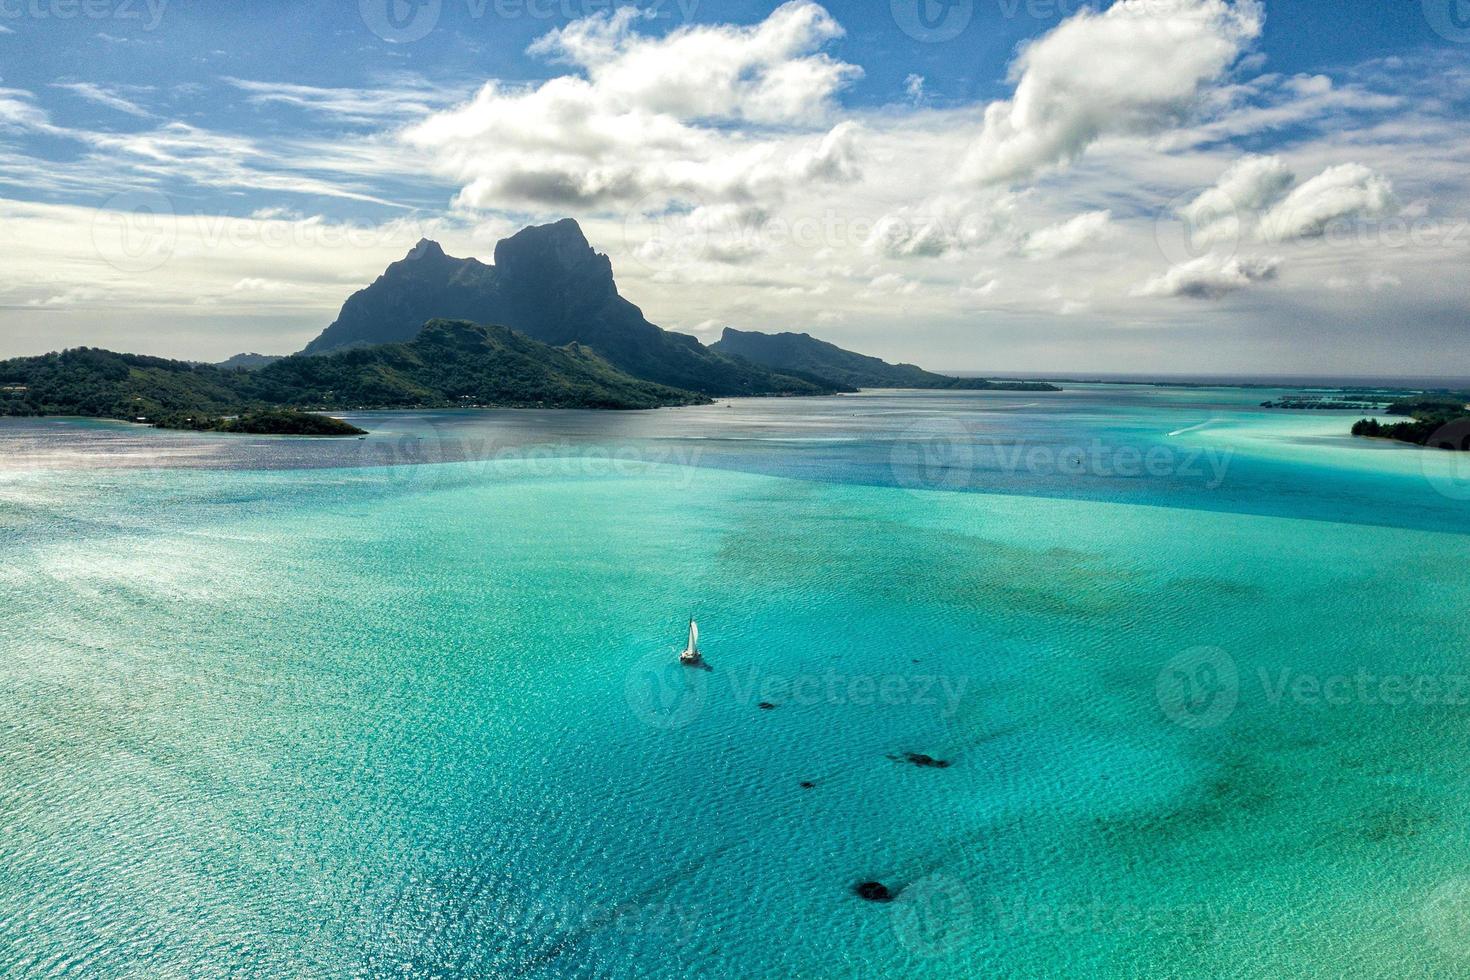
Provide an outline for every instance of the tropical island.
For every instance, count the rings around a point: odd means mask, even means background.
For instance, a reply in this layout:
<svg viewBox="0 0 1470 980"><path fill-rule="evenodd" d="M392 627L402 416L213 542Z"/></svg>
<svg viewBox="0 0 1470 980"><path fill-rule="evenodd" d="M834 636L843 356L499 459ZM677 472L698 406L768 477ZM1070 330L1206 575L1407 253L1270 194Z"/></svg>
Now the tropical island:
<svg viewBox="0 0 1470 980"><path fill-rule="evenodd" d="M1464 432L1447 428L1453 423L1470 418L1470 393L1445 390L1403 390L1358 388L1325 390L1283 396L1262 402L1262 408L1297 411L1356 411L1403 417L1402 421L1381 421L1377 418L1361 418L1351 426L1353 436L1392 440L1432 448L1470 452L1470 421L1466 422Z"/></svg>
<svg viewBox="0 0 1470 980"><path fill-rule="evenodd" d="M1470 409L1466 408L1470 400L1470 392L1413 401L1394 402L1387 407L1388 414L1408 416L1406 421L1383 423L1375 419L1364 418L1353 425L1352 432L1355 436L1389 439L1427 447L1455 451L1470 451ZM1465 422L1460 426L1450 427L1457 422Z"/></svg>
<svg viewBox="0 0 1470 980"><path fill-rule="evenodd" d="M447 255L436 242L423 240L368 286L348 297L335 321L300 352L283 358L249 352L212 365L82 347L0 362L0 416L82 415L199 431L299 435L349 435L359 431L320 412L410 409L523 408L637 410L709 404L718 397L831 395L875 388L1056 391L1052 384L953 378L851 352L804 334L765 334L730 330L713 346L648 322L640 309L619 294L608 257L593 249L574 220L526 228L496 245L493 264Z"/></svg>
<svg viewBox="0 0 1470 980"><path fill-rule="evenodd" d="M285 409L254 412L244 415L214 419L194 416L154 421L154 425L161 428L187 429L193 431L269 435L328 437L364 436L368 432L341 419L321 414Z"/></svg>
<svg viewBox="0 0 1470 980"><path fill-rule="evenodd" d="M285 357L256 370L234 369L86 348L0 362L0 415L82 415L204 431L299 434L350 434L320 422L307 422L302 413L370 409L505 407L632 409L708 403L709 397L637 379L617 370L593 352L577 345L554 349L502 327L438 319L427 323L412 342L350 349L329 355Z"/></svg>

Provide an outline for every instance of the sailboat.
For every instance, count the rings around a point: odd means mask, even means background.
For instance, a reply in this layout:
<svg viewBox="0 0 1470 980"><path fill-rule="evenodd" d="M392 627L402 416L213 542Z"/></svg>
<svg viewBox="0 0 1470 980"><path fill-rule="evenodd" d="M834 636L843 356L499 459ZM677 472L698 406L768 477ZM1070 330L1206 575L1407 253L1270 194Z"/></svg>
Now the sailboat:
<svg viewBox="0 0 1470 980"><path fill-rule="evenodd" d="M687 645L684 651L679 655L680 663L689 666L703 666L704 662L698 648L698 629L696 621L691 617L689 624L689 629Z"/></svg>

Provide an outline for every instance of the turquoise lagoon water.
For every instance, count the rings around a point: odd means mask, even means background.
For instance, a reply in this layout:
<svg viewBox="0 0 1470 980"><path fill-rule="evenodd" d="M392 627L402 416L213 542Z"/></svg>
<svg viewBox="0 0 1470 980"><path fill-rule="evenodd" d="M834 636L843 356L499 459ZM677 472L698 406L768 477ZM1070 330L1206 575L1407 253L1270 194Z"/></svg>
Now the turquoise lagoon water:
<svg viewBox="0 0 1470 980"><path fill-rule="evenodd" d="M0 975L28 977L525 976L1385 976L1470 974L1470 710L1466 475L1454 457L1343 437L1352 416L1264 413L1261 390L1080 387L1058 395L898 393L633 414L511 413L364 416L368 440L223 439L80 421L0 424L0 596ZM699 615L711 672L670 669L689 611ZM865 904L850 889L867 878L887 882L897 899ZM909 765L909 751L948 761L947 769Z"/></svg>

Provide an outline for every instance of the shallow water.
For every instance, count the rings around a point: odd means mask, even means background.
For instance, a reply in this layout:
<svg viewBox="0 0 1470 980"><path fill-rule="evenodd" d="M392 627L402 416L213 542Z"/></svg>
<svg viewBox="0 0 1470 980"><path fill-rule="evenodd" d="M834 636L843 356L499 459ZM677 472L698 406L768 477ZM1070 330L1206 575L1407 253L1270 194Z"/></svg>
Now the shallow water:
<svg viewBox="0 0 1470 980"><path fill-rule="evenodd" d="M27 976L936 976L1402 976L1470 971L1470 866L1463 748L1470 722L1466 481L1452 456L1344 437L1353 417L1269 413L1252 407L1273 392L1100 386L1051 395L894 393L631 414L517 412L353 417L375 431L367 441L240 440L73 421L0 423L0 589L8 608L0 677L0 974ZM691 610L705 635L709 673L669 667ZM850 886L872 877L899 891L889 905L862 903ZM902 762L908 751L948 761L942 770Z"/></svg>

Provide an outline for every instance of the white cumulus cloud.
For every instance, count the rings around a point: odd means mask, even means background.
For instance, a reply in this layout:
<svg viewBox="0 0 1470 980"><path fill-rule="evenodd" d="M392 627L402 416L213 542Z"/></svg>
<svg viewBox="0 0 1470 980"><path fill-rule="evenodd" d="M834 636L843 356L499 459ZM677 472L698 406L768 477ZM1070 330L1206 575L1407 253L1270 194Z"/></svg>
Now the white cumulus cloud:
<svg viewBox="0 0 1470 980"><path fill-rule="evenodd" d="M1281 261L1273 257L1226 257L1210 254L1174 266L1160 276L1146 282L1133 290L1132 295L1139 297L1182 297L1194 299L1218 299L1228 294L1255 284L1276 278Z"/></svg>
<svg viewBox="0 0 1470 980"><path fill-rule="evenodd" d="M1258 0L1119 0L1101 14L1086 8L1023 49L1011 70L1015 88L1012 99L993 103L985 110L983 129L963 165L962 178L983 186L1027 180L1046 168L1073 161L1098 139L1111 135L1145 135L1161 132L1186 120L1211 82L1218 81L1261 31L1264 14Z"/></svg>
<svg viewBox="0 0 1470 980"><path fill-rule="evenodd" d="M462 183L458 203L473 208L599 206L625 205L650 198L700 203L780 197L803 182L851 180L857 173L857 127L849 122L827 129L836 93L859 77L862 71L819 50L844 31L823 8L806 0L791 0L754 26L689 26L657 38L635 32L640 15L631 7L578 20L535 41L529 52L569 66L573 72L527 88L489 81L467 104L435 114L403 132L407 143L429 155L435 169Z"/></svg>
<svg viewBox="0 0 1470 980"><path fill-rule="evenodd" d="M1296 188L1261 218L1260 235L1264 240L1273 241L1320 237L1331 222L1350 218L1379 216L1387 212L1393 204L1393 189L1389 181L1366 166L1354 162L1329 168Z"/></svg>
<svg viewBox="0 0 1470 980"><path fill-rule="evenodd" d="M1333 166L1299 184L1293 171L1279 156L1251 156L1238 160L1213 185L1178 210L1178 215L1187 223L1192 245L1200 247L1240 241L1248 236L1260 242L1277 243L1320 237L1332 221L1380 216L1393 208L1394 196L1390 180L1362 164L1350 163Z"/></svg>
<svg viewBox="0 0 1470 980"><path fill-rule="evenodd" d="M1043 228L1030 234L1021 246L1022 253L1030 257L1043 259L1056 258L1077 252L1096 242L1108 239L1115 231L1110 210L1103 210L1083 214L1061 223Z"/></svg>
<svg viewBox="0 0 1470 980"><path fill-rule="evenodd" d="M1295 181L1295 175L1279 156L1252 156L1242 158L1229 168L1214 185L1180 209L1179 214L1189 223L1195 244L1211 244L1221 241L1238 239L1243 230L1243 225L1285 195Z"/></svg>

